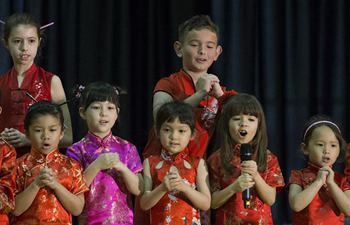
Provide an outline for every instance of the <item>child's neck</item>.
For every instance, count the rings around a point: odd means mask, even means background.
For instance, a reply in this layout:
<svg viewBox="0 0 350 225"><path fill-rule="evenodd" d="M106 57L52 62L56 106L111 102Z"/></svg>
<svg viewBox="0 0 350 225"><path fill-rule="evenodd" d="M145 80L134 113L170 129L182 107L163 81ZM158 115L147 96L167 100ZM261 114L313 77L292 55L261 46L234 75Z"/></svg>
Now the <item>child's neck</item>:
<svg viewBox="0 0 350 225"><path fill-rule="evenodd" d="M201 76L207 73L207 71L203 71L197 72L191 71L185 68L182 69L192 78L192 79L194 83L195 84L196 84L200 76Z"/></svg>
<svg viewBox="0 0 350 225"><path fill-rule="evenodd" d="M26 71L32 66L33 62L32 63L24 64L14 64L15 69L18 74L18 76L24 76Z"/></svg>

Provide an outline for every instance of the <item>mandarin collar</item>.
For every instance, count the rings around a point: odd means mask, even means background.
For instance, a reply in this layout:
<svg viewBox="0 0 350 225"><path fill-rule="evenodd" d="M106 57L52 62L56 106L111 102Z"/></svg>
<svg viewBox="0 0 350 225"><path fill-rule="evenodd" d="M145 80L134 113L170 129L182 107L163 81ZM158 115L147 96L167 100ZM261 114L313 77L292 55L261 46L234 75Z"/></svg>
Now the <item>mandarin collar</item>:
<svg viewBox="0 0 350 225"><path fill-rule="evenodd" d="M163 160L176 164L182 163L181 162L188 156L189 150L187 147L185 149L178 153L173 155L169 154L166 150L162 149L161 154L162 159L165 159Z"/></svg>
<svg viewBox="0 0 350 225"><path fill-rule="evenodd" d="M321 167L310 162L308 162L308 164L307 168L311 171L315 173L317 173ZM332 168L332 164L331 166L328 166Z"/></svg>
<svg viewBox="0 0 350 225"><path fill-rule="evenodd" d="M33 159L34 160L39 163L43 163L51 161L57 157L60 154L58 149L56 149L52 151L46 155L37 150L33 148L31 150L31 155Z"/></svg>
<svg viewBox="0 0 350 225"><path fill-rule="evenodd" d="M87 135L86 136L88 139L94 143L95 143L101 146L108 146L110 141L113 137L112 132L108 132L110 133L108 134L103 138L100 137L96 135L89 131Z"/></svg>
<svg viewBox="0 0 350 225"><path fill-rule="evenodd" d="M24 71L25 75L33 73L37 68L36 64L34 63L29 67L29 70L28 68L25 72ZM12 71L12 75L13 73L16 77L18 74L18 73L14 66L13 66Z"/></svg>

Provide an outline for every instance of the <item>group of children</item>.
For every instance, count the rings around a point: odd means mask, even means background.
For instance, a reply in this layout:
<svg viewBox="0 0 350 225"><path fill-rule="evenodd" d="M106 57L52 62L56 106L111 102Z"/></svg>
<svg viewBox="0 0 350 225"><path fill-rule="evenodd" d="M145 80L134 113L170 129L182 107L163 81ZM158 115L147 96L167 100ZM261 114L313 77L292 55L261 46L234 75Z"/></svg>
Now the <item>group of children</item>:
<svg viewBox="0 0 350 225"><path fill-rule="evenodd" d="M112 134L111 129L117 120L120 110L119 99L120 89L104 82L95 82L79 89L79 114L86 123L89 131L81 140L68 147L65 155L60 153L58 147L70 126L70 119L59 104L65 101L64 92L53 98L55 92L63 86L56 75L50 75L47 91L51 97L42 97L36 93L48 75L33 78L35 90L20 89L29 76L37 76L38 72L30 74L26 70L39 69L33 62L40 42L40 27L20 19L28 14L16 14L6 21L9 31L3 38L14 62L10 81L16 80L17 90L8 90L10 97L1 89L1 99L9 97L17 98L18 88L24 95L16 101L24 109L23 128L6 127L1 134L0 157L1 168L0 181L0 224L6 224L8 213L12 224L72 224L71 215L78 216L79 224L134 224L133 195L138 196L140 207L149 212L142 224L201 224L201 214L211 208L216 211L215 224L273 224L271 208L275 201L277 191L285 186L278 159L269 149L264 112L258 100L252 95L230 91L220 85L219 77L206 72L223 50L218 43L218 29L208 16L194 16L179 27L179 39L174 45L177 56L182 58L183 67L179 72L160 80L155 87L153 102L154 124L144 155L143 166L138 152L134 145ZM308 165L305 169L292 171L289 181L289 203L293 213L293 224L344 224L344 216L350 216L350 178L333 171L332 166L339 156L345 154L346 144L337 125L326 116L314 116L306 123L301 142L301 150L308 158ZM206 149L215 126L217 133L217 150L206 159ZM31 146L30 151L16 160L16 148L24 145L19 139ZM242 160L242 145L249 145L252 150L251 158ZM18 23L10 23L12 17ZM246 195L249 189L248 200Z"/></svg>

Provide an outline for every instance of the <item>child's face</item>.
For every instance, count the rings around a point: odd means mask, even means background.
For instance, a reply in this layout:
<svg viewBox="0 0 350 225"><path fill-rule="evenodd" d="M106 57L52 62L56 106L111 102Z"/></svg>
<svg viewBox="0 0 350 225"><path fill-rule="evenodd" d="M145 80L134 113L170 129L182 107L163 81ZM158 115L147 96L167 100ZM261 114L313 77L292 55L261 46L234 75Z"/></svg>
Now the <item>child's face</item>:
<svg viewBox="0 0 350 225"><path fill-rule="evenodd" d="M83 108L80 108L80 114L82 118L86 120L89 131L102 138L103 138L110 133L111 129L114 125L118 117L119 110L113 102L105 101L106 102L94 101L96 102L92 102L85 110L85 112Z"/></svg>
<svg viewBox="0 0 350 225"><path fill-rule="evenodd" d="M42 115L32 121L26 134L29 140L31 141L32 147L39 151L43 154L47 154L58 148L58 145L63 136L63 131L58 118L54 116L50 115Z"/></svg>
<svg viewBox="0 0 350 225"><path fill-rule="evenodd" d="M182 57L183 67L186 71L189 71L198 73L202 72L205 73L215 60L216 61L222 50L220 45L219 47L217 41L217 35L213 32L207 29L202 29L198 30L192 30L188 32L183 42L184 43L175 42L175 49L178 56Z"/></svg>
<svg viewBox="0 0 350 225"><path fill-rule="evenodd" d="M241 114L242 115L236 115L232 117L229 121L229 130L230 136L233 140L236 143L241 144L246 143L250 143L254 138L256 134L258 126L258 118L254 116Z"/></svg>
<svg viewBox="0 0 350 225"><path fill-rule="evenodd" d="M172 122L167 122L163 123L160 129L159 134L160 141L163 149L170 153L171 154L175 154L180 152L186 148L192 136L192 132L188 124L182 123L180 122L178 118Z"/></svg>
<svg viewBox="0 0 350 225"><path fill-rule="evenodd" d="M36 27L29 25L18 25L12 29L9 37L7 41L7 47L11 56L15 65L28 65L32 64L36 56L40 40L37 33Z"/></svg>
<svg viewBox="0 0 350 225"><path fill-rule="evenodd" d="M340 152L340 146L339 142L331 128L327 126L321 126L316 128L312 132L311 137L307 145L302 145L303 152L308 156L310 162L321 167L325 166L329 166L334 164Z"/></svg>

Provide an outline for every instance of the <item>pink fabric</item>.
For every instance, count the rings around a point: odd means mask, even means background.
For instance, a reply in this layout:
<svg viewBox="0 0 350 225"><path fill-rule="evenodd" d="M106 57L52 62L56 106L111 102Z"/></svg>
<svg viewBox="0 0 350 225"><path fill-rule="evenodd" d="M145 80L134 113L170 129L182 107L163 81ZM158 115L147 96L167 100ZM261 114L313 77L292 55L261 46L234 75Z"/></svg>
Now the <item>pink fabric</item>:
<svg viewBox="0 0 350 225"><path fill-rule="evenodd" d="M117 225L133 225L133 210L130 193L128 192L120 175L113 169L100 171L96 176L90 186L90 191L85 194L85 207L83 212L79 218L79 223L86 225L100 224ZM80 162L83 166L84 170L101 154L111 152L118 153L121 161L133 172L138 174L142 169L142 165L136 147L132 144L118 137L112 135L112 133L102 139L89 132L82 140L69 147L66 154Z"/></svg>

